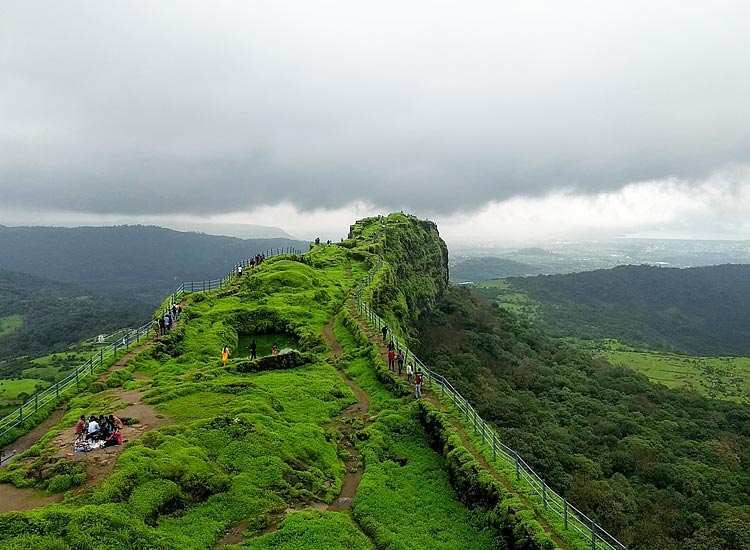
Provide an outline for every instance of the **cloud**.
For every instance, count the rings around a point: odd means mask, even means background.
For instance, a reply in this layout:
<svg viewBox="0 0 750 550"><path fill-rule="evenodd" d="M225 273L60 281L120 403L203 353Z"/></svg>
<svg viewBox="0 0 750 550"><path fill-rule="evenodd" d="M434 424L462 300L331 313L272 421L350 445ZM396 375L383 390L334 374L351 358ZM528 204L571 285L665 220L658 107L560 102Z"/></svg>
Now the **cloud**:
<svg viewBox="0 0 750 550"><path fill-rule="evenodd" d="M0 190L5 209L56 210L104 216L210 216L290 205L299 212L343 209L353 204L371 204L373 208L429 212L445 217L524 197L545 197L566 194L604 196L637 181L703 181L728 166L750 162L750 76L745 60L750 38L745 28L750 6L742 2L522 2L457 4L442 2L272 2L19 2L5 3L0 24Z"/></svg>

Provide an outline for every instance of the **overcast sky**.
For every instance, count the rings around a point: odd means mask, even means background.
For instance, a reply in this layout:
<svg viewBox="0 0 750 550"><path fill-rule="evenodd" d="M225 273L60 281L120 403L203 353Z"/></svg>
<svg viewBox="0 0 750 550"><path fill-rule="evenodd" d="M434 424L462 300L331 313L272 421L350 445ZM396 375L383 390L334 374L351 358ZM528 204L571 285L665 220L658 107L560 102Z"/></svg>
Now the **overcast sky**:
<svg viewBox="0 0 750 550"><path fill-rule="evenodd" d="M456 240L529 239L615 235L750 239L750 31L750 3L738 1L507 2L307 2L5 1L0 5L0 222L8 225L146 222L166 225L178 219L275 225L301 237L342 235L357 216L403 210L437 220L445 237Z"/></svg>

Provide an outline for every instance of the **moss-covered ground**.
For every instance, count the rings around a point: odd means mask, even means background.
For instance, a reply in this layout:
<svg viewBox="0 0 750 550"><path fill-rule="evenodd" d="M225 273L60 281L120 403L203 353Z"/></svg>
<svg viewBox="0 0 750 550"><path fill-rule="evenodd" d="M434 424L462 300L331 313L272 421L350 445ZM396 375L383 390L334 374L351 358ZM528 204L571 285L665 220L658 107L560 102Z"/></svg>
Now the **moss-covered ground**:
<svg viewBox="0 0 750 550"><path fill-rule="evenodd" d="M322 337L323 327L342 307L353 286L373 264L369 250L353 246L318 246L307 255L274 257L219 292L188 296L179 328L71 401L61 423L0 473L0 480L46 492L66 492L62 504L0 515L0 549L199 549L214 548L231 527L242 524L246 535L234 548L395 548L492 548L492 536L482 525L481 513L469 511L458 502L442 465L442 457L430 448L409 401L388 391L377 374L377 355L339 320L333 332L345 351L337 366L370 395L372 423L361 430L358 445L367 466L351 514L319 511L335 500L341 490L345 459L338 450L337 414L358 399L340 377ZM111 474L94 486L86 483L95 476L90 466L66 456L52 443L82 414L118 412L123 405L121 395L136 391L144 405L153 408L169 425L148 431L126 445ZM259 342L289 334L301 353L265 357L249 361L241 343L254 336ZM233 350L228 364L223 366L220 355L223 345Z"/></svg>

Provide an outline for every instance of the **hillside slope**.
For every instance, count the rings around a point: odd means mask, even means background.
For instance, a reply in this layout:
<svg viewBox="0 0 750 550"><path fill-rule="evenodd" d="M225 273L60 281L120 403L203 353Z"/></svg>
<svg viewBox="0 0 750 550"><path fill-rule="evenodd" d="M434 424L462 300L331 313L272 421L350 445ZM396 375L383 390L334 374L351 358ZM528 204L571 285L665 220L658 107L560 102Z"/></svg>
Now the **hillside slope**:
<svg viewBox="0 0 750 550"><path fill-rule="evenodd" d="M541 315L543 327L553 336L573 336L581 338L615 338L624 342L671 351L675 350L694 355L750 355L750 265L724 265L681 269L645 266L623 266L612 269L570 274L509 279L513 288L520 289L533 299L542 302Z"/></svg>
<svg viewBox="0 0 750 550"><path fill-rule="evenodd" d="M229 271L236 261L268 250L292 246L306 251L309 243L287 239L256 239L248 240L177 231L151 226L82 227L72 228L50 227L0 227L0 268L76 284L93 293L125 297L130 305L144 315L148 315L153 306L185 280L207 280Z"/></svg>
<svg viewBox="0 0 750 550"><path fill-rule="evenodd" d="M72 343L125 326L142 323L144 317L133 313L125 304L107 297L97 296L75 285L52 281L42 278L0 269L0 320L14 318L17 322L12 326L0 331L0 361L21 355L38 355L60 350ZM0 370L1 375L11 374Z"/></svg>
<svg viewBox="0 0 750 550"><path fill-rule="evenodd" d="M453 479L419 423L419 410L410 394L389 391L387 372L373 344L361 341L337 315L353 287L375 263L371 247L382 247L382 240L320 247L303 256L279 256L248 272L223 291L187 296L179 328L71 401L60 424L0 473L0 480L57 493L69 491L61 504L0 515L0 548L142 548L165 549L248 548L361 550L381 548L456 550L486 550L510 547L496 525L504 516L498 511L464 508L451 487ZM123 448L111 473L97 483L102 466L95 455L66 454L65 443L79 414L128 410L130 398L164 427L142 426L140 437ZM431 235L429 242L413 248L413 258L439 258L431 270L444 271L443 248L429 227L415 223L409 233ZM347 475L365 468L350 513L336 508ZM522 519L512 540L526 540L523 548L556 548L545 536L531 540ZM360 402L350 383L366 391L370 410L349 416L346 411ZM332 354L323 337L335 318L334 331L342 349ZM268 356L271 342L288 341L297 351ZM261 358L248 360L248 341L256 339ZM232 352L227 365L222 365L219 352L226 344ZM426 308L430 289L412 298ZM447 282L447 272L429 287L439 289ZM518 509L505 510L505 515L515 515Z"/></svg>

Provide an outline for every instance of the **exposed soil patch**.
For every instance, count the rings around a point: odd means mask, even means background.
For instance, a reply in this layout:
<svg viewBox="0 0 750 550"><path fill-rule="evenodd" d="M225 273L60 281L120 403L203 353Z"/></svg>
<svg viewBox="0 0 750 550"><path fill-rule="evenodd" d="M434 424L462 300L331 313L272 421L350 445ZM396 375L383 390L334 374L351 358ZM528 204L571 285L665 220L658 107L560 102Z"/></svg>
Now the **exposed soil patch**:
<svg viewBox="0 0 750 550"><path fill-rule="evenodd" d="M11 462L10 458L27 450L37 442L53 426L61 419L65 412L62 407L53 411L47 419L26 434L20 437L15 441L1 449L3 460L1 467L5 467Z"/></svg>
<svg viewBox="0 0 750 550"><path fill-rule="evenodd" d="M117 459L127 446L124 440L133 441L149 431L169 424L169 419L162 415L157 413L152 406L141 402L142 392L138 390L125 392L120 390L115 392L117 399L114 404L120 403L126 405L123 409L116 410L115 414L120 418L138 418L138 423L130 426L126 425L121 431L124 443L123 445L97 449L89 452L81 453L73 453L73 443L75 439L75 426L67 427L61 434L53 439L52 443L59 447L58 457L62 457L86 463L86 482L74 492L81 492L105 479L113 470Z"/></svg>
<svg viewBox="0 0 750 550"><path fill-rule="evenodd" d="M51 504L60 503L63 499L64 495L60 494L44 497L42 493L34 489L19 489L10 484L0 484L0 514L6 513L12 511L22 511L34 509L43 506Z"/></svg>

